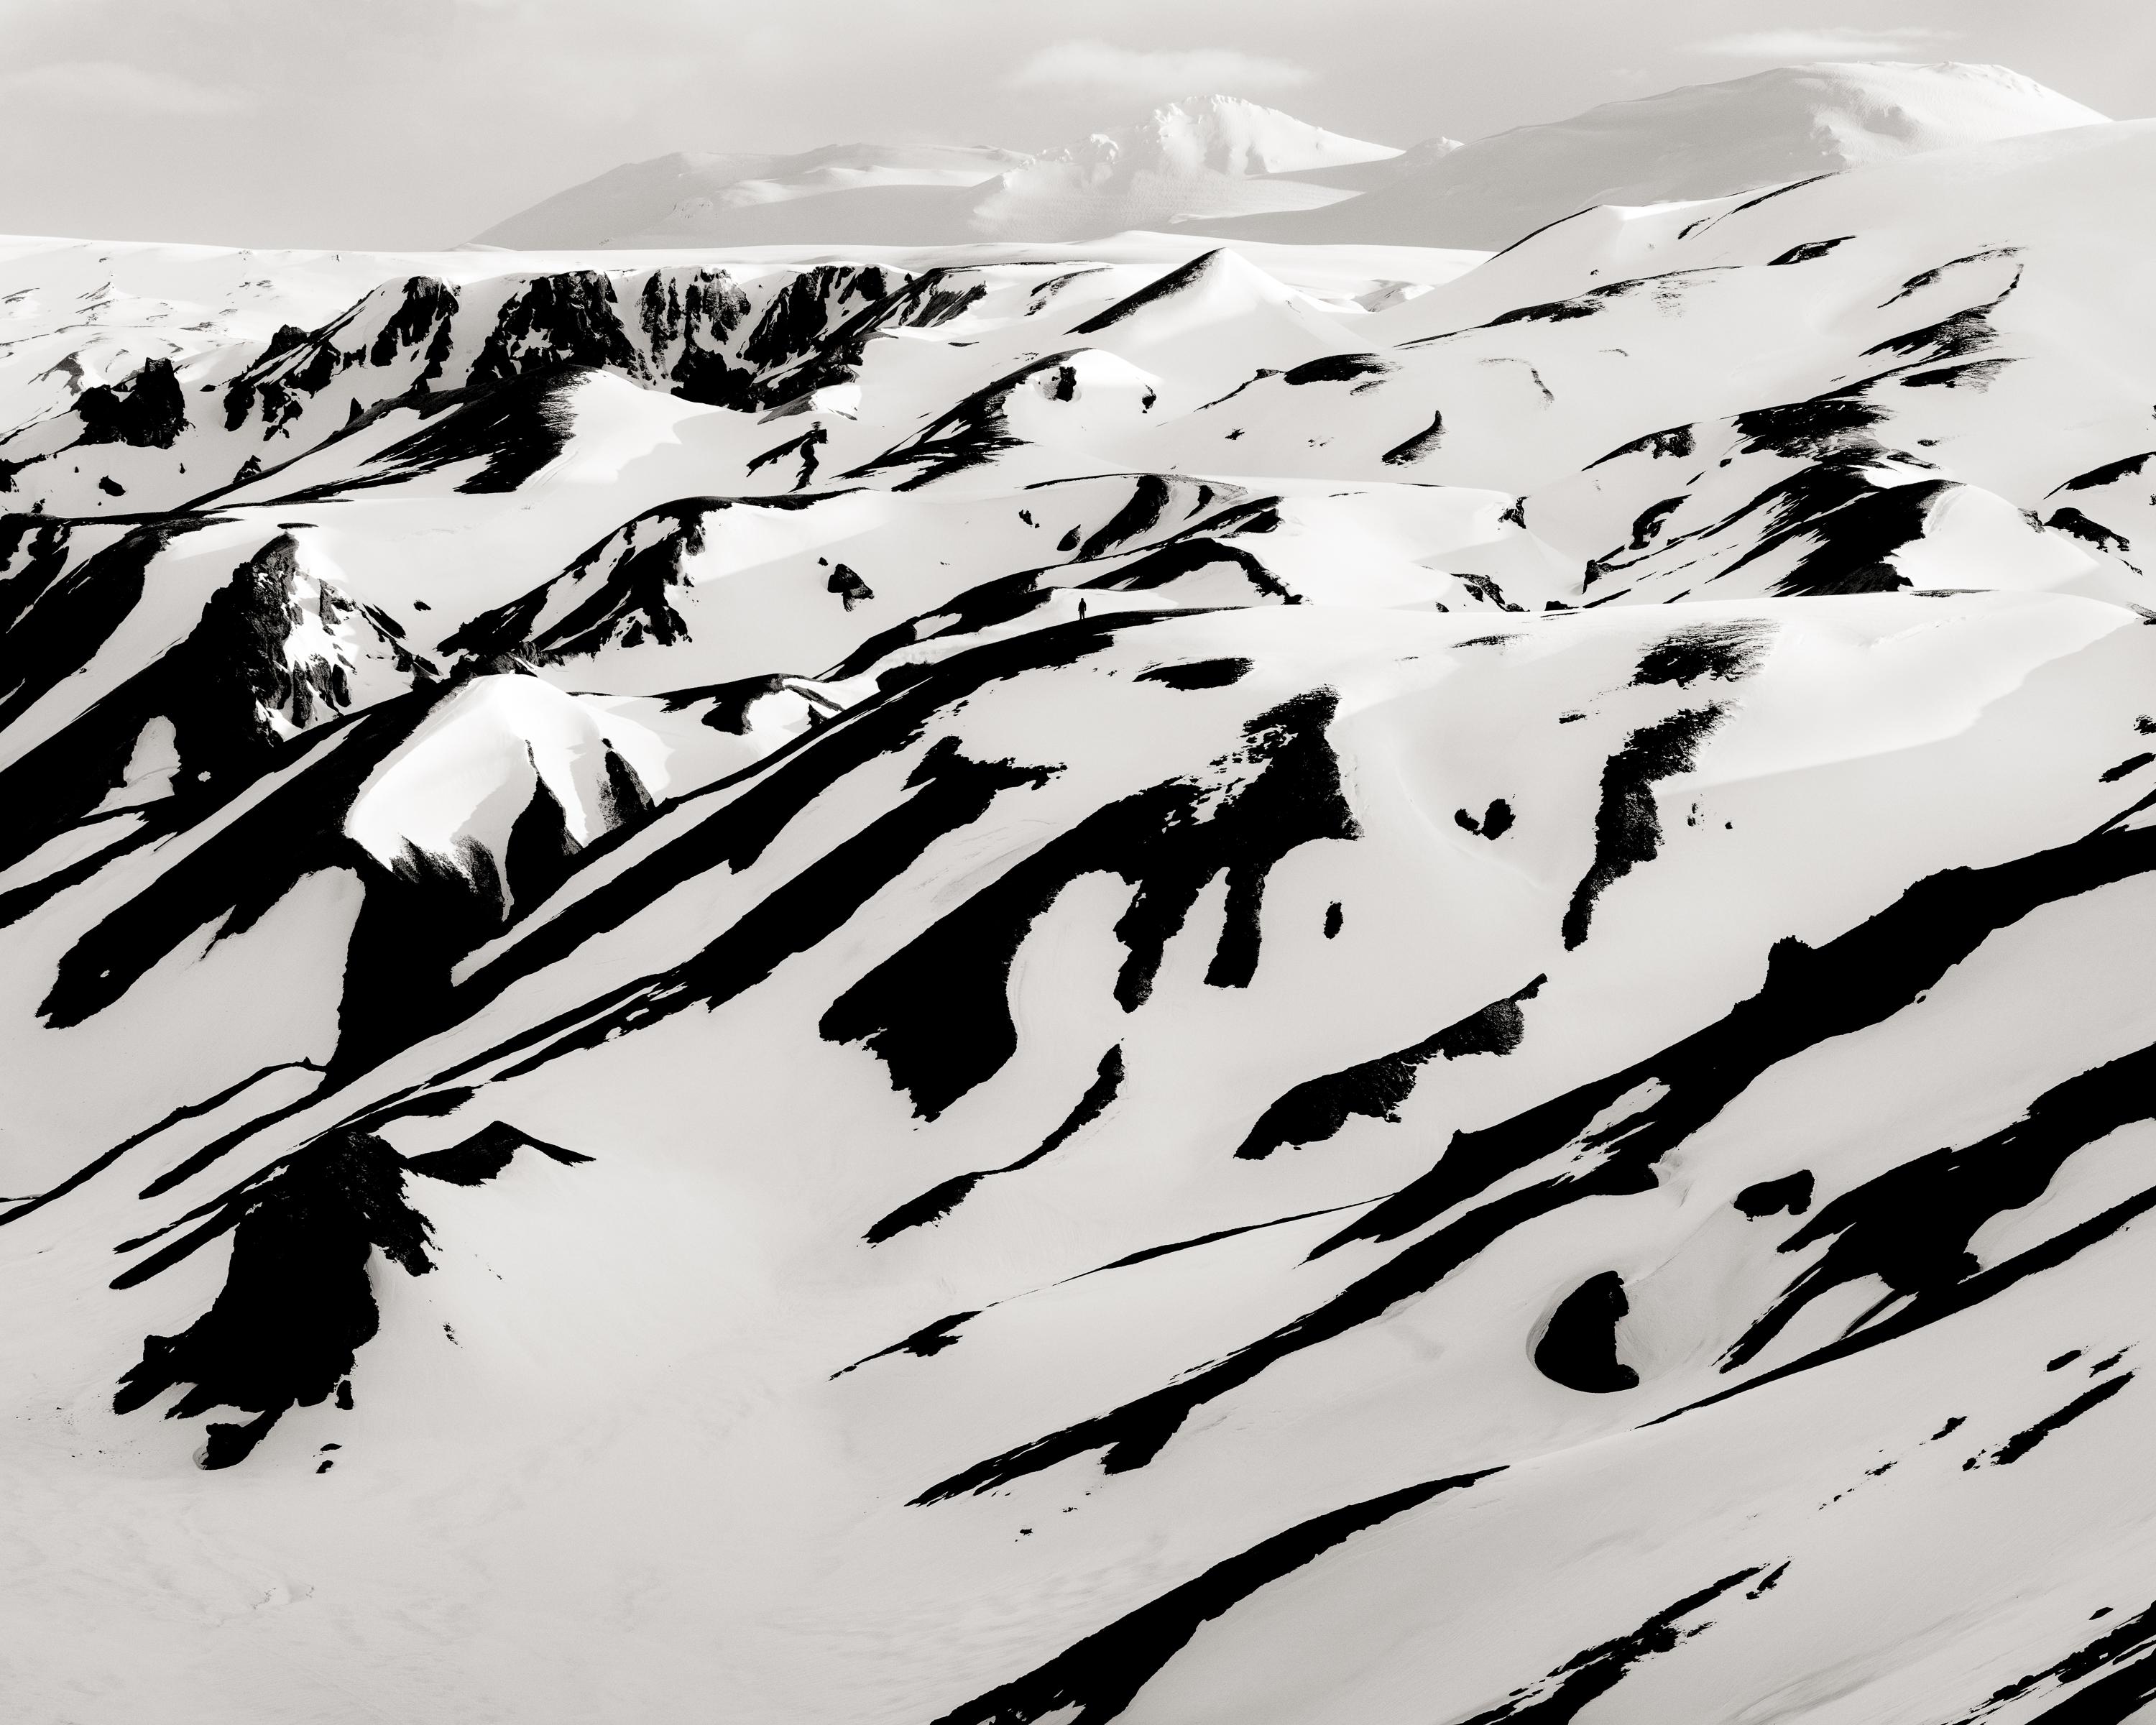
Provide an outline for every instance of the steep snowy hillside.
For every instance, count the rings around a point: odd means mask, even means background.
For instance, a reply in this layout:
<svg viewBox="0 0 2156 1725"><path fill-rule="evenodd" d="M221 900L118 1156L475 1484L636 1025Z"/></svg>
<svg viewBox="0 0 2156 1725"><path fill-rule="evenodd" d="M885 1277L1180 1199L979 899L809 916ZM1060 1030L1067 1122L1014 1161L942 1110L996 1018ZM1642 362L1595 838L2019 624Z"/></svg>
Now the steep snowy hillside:
<svg viewBox="0 0 2156 1725"><path fill-rule="evenodd" d="M1794 66L1597 107L1563 121L1522 127L1472 141L1351 202L1306 213L1206 225L1218 235L1301 243L1378 243L1497 249L1542 225L1599 203L1632 206L1719 196L1932 150L2101 122L2106 117L2020 74L1995 65L1851 62Z"/></svg>
<svg viewBox="0 0 2156 1725"><path fill-rule="evenodd" d="M675 156L624 167L533 207L478 237L478 244L557 249L820 244L924 245L999 239L1032 240L1077 239L1171 225L1184 218L1311 209L1350 195L1400 151L1339 136L1255 103L1218 95L1167 105L1141 124L1109 131L1038 157L988 148L837 146L788 158Z"/></svg>
<svg viewBox="0 0 2156 1725"><path fill-rule="evenodd" d="M751 1721L780 1725L2086 1725L2156 1702L2156 1486L2145 1464L2156 1115L2156 123L2088 125L1903 156L1777 189L1564 218L1475 268L1398 250L1186 244L379 257L20 241L0 248L0 1445L9 1715L34 1721ZM1076 182L1306 171L1327 143L1192 126L1064 162Z"/></svg>

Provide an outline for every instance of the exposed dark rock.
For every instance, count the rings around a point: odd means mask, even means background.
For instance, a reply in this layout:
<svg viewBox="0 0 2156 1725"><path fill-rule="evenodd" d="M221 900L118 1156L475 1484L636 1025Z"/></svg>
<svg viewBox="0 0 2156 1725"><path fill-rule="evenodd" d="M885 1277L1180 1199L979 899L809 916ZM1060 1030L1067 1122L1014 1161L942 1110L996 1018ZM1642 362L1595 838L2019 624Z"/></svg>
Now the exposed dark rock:
<svg viewBox="0 0 2156 1725"><path fill-rule="evenodd" d="M118 388L98 384L81 391L73 407L83 426L80 440L83 444L121 444L142 448L170 449L187 425L185 401L170 359L149 359L128 382Z"/></svg>
<svg viewBox="0 0 2156 1725"><path fill-rule="evenodd" d="M353 1369L357 1350L375 1335L380 1320L367 1266L375 1250L414 1276L429 1271L428 1224L406 1201L398 1158L379 1138L341 1132L314 1142L262 1178L227 1196L208 1222L127 1271L115 1286L131 1286L169 1266L220 1234L234 1233L230 1263L223 1287L207 1312L179 1336L146 1337L142 1360L125 1374L113 1407L126 1414L182 1384L190 1386L166 1416L189 1418L223 1406L258 1416L242 1424L212 1423L202 1465L218 1469L243 1460L288 1409L326 1401Z"/></svg>

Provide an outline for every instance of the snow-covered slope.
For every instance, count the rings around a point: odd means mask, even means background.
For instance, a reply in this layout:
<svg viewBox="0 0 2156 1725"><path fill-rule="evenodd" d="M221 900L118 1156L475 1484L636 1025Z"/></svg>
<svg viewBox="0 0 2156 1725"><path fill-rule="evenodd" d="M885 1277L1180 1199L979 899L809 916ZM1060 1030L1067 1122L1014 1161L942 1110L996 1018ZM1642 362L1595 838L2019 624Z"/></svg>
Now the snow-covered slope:
<svg viewBox="0 0 2156 1725"><path fill-rule="evenodd" d="M1467 143L1351 201L1292 215L1252 217L1233 227L1208 223L1208 232L1296 243L1382 243L1496 249L1541 225L1598 203L1632 206L1713 197L1944 147L2102 122L2104 116L2010 69L1987 64L1836 62L1779 68L1738 79L1600 105L1563 121L1523 126Z"/></svg>
<svg viewBox="0 0 2156 1725"><path fill-rule="evenodd" d="M319 255L29 241L0 246L0 1286L9 1709L28 1720L433 1719L1235 1725L2009 1725L2131 1718L2156 1696L2156 1491L2144 1462L2156 1101L2156 123L2064 128L1875 162L1794 187L1563 219L1489 261L1180 241L777 254Z"/></svg>
<svg viewBox="0 0 2156 1725"><path fill-rule="evenodd" d="M1142 123L1104 132L1039 157L984 147L836 146L790 157L673 156L619 168L523 212L478 237L479 244L555 249L819 244L917 245L1001 238L1024 240L1074 239L1172 225L1181 219L1313 208L1360 190L1371 169L1402 154L1391 147L1350 139L1239 98L1218 95L1167 105Z"/></svg>

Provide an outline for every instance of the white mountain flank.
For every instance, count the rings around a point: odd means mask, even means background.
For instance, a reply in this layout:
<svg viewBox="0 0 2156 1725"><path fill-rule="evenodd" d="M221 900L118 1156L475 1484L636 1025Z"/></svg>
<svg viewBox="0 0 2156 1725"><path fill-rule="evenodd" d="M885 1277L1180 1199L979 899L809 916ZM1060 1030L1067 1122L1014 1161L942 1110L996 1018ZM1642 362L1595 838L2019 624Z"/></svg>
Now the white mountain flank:
<svg viewBox="0 0 2156 1725"><path fill-rule="evenodd" d="M1941 148L2103 122L2104 116L2006 68L1983 64L1836 62L1779 68L1740 78L1598 106L1563 121L1524 126L1469 142L1348 203L1215 231L1292 243L1378 243L1498 249L1542 224L1595 204L1634 206L1719 196Z"/></svg>

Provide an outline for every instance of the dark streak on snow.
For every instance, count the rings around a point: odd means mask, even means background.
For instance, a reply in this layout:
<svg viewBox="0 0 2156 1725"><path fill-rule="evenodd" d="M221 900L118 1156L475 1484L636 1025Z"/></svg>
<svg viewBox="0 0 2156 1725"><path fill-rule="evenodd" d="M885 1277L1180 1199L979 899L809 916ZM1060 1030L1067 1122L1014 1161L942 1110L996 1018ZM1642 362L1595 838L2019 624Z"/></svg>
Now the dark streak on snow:
<svg viewBox="0 0 2156 1725"><path fill-rule="evenodd" d="M940 1183L891 1212L869 1229L863 1237L869 1245L880 1245L908 1229L941 1220L965 1199L983 1181L996 1174L1014 1173L1035 1163L1060 1147L1102 1113L1116 1096L1124 1076L1122 1050L1119 1044L1102 1056L1094 1080L1073 1108L1034 1149L998 1168L960 1174Z"/></svg>
<svg viewBox="0 0 2156 1725"><path fill-rule="evenodd" d="M1230 685L1250 673L1254 663L1247 658L1228 657L1155 666L1136 674L1133 681L1158 681L1178 691L1189 691Z"/></svg>
<svg viewBox="0 0 2156 1725"><path fill-rule="evenodd" d="M912 1333L896 1343L870 1354L830 1374L833 1379L846 1375L873 1360L904 1353L927 1358L945 1349L957 1345L960 1338L953 1332L962 1325L981 1314L979 1311L965 1311L947 1316Z"/></svg>
<svg viewBox="0 0 2156 1725"><path fill-rule="evenodd" d="M1775 627L1770 621L1750 619L1686 625L1661 641L1642 657L1631 680L1635 686L1671 684L1686 690L1703 676L1732 682L1741 679L1754 671Z"/></svg>
<svg viewBox="0 0 2156 1725"><path fill-rule="evenodd" d="M1083 658L1111 644L1119 633L1158 621L1154 613L1130 612L1055 626L1009 639L988 642L897 679L825 726L798 737L763 760L694 794L692 802L743 788L661 850L591 890L459 987L459 1014L473 1012L519 978L560 958L686 880L721 865L737 874L752 865L789 822L833 785L867 762L910 747L936 713L991 683ZM690 1004L678 991L685 966L640 979L484 1051L442 1076L449 1079L529 1049L528 1065ZM904 868L906 858L876 856L857 845L842 858L827 858L815 880L786 888L747 918L761 957L775 963L793 893L805 900L801 945L813 944L824 920L838 927L880 881ZM690 962L716 986L706 960L747 958L747 933L730 932ZM720 989L726 998L761 978L746 974Z"/></svg>
<svg viewBox="0 0 2156 1725"><path fill-rule="evenodd" d="M1397 367L1373 353L1328 355L1294 366L1281 374L1284 385L1301 386L1324 382L1351 382L1367 377L1385 376Z"/></svg>
<svg viewBox="0 0 2156 1725"><path fill-rule="evenodd" d="M2005 357L1964 362L1902 374L1897 380L1905 387L1984 388L2012 361Z"/></svg>
<svg viewBox="0 0 2156 1725"><path fill-rule="evenodd" d="M1115 991L1126 1012L1147 999L1166 948L1209 880L1227 874L1226 918L1204 979L1212 987L1247 987L1257 966L1264 885L1275 863L1305 842L1358 835L1341 790L1337 762L1323 737L1337 699L1329 689L1297 696L1248 721L1242 750L1216 764L1236 776L1224 795L1205 779L1171 779L1107 804L1052 839L877 966L834 1001L819 1028L828 1040L862 1043L883 1059L921 1117L931 1118L1002 1068L1016 1047L1006 991L1008 973L1021 940L1060 893L1081 875L1099 871L1119 875L1137 889L1114 932L1127 951Z"/></svg>
<svg viewBox="0 0 2156 1725"><path fill-rule="evenodd" d="M1627 549L1636 552L1645 549L1671 515L1681 506L1686 499L1683 495L1664 499L1649 506L1634 521Z"/></svg>
<svg viewBox="0 0 2156 1725"><path fill-rule="evenodd" d="M706 710L699 716L699 722L710 728L735 736L747 736L750 728L748 714L757 701L785 691L790 680L781 674L770 674L671 691L661 697L662 709L670 713L685 711L691 706L708 703Z"/></svg>
<svg viewBox="0 0 2156 1725"><path fill-rule="evenodd" d="M2156 830L2112 830L1986 869L1951 868L1913 884L1888 908L1817 948L1790 938L1775 944L1759 991L1718 1019L1644 1060L1486 1128L1456 1132L1434 1167L1314 1250L1313 1258L1357 1241L1389 1242L1416 1231L1537 1163L1572 1153L1542 1180L1457 1213L1312 1311L1240 1349L1124 1405L963 1470L920 1494L919 1502L989 1489L1091 1450L1104 1450L1108 1472L1147 1463L1194 1409L1251 1380L1275 1363L1371 1322L1431 1286L1514 1228L1584 1199L1652 1190L1659 1159L1702 1127L1768 1068L1830 1039L1878 1024L1914 1001L1990 936L2047 904L2156 869ZM1917 1298L1867 1328L1665 1416L1671 1418L1931 1324L2066 1259L2156 1207L2154 1188L2015 1258ZM1662 1087L1653 1101L1588 1136L1595 1117L1650 1081ZM2156 1101L2156 1085L2143 1082L2138 1093Z"/></svg>
<svg viewBox="0 0 2156 1725"><path fill-rule="evenodd" d="M2008 1440L1991 1457L1994 1465L2011 1465L2061 1428L2076 1420L2124 1389L2136 1375L2130 1372L2100 1384Z"/></svg>
<svg viewBox="0 0 2156 1725"><path fill-rule="evenodd" d="M1240 547L1206 537L1173 539L1120 568L1088 579L1082 585L1093 590L1129 592L1152 590L1166 587L1183 578L1215 565L1228 564L1238 568L1255 593L1292 605L1301 599L1269 572L1260 559Z"/></svg>
<svg viewBox="0 0 2156 1725"><path fill-rule="evenodd" d="M1763 1571L1756 1566L1728 1575L1652 1616L1634 1630L1579 1653L1533 1685L1529 1693L1462 1722L1462 1725L1568 1725L1592 1702L1616 1686L1634 1666L1645 1658L1672 1651L1680 1642L1712 1626L1710 1622L1681 1630L1680 1621Z"/></svg>
<svg viewBox="0 0 2156 1725"><path fill-rule="evenodd" d="M1435 450L1445 435L1442 410L1434 411L1430 426L1383 452L1379 459L1384 465L1405 465L1421 459Z"/></svg>
<svg viewBox="0 0 2156 1725"><path fill-rule="evenodd" d="M1081 335L1098 333L1123 321L1149 305L1177 295L1202 280L1226 254L1225 249L1215 249L1195 258L1142 287L1097 314L1073 327L1071 334Z"/></svg>
<svg viewBox="0 0 2156 1725"><path fill-rule="evenodd" d="M1956 1719L1952 1725L1979 1725L2004 1705L2020 1699L2045 1685L2063 1687L2102 1671L2106 1674L2041 1714L2025 1716L2035 1725L2123 1725L2156 1695L2156 1604L2152 1604L2049 1666L2002 1686L1972 1712Z"/></svg>
<svg viewBox="0 0 2156 1725"><path fill-rule="evenodd" d="M1795 1217L1805 1214L1811 1206L1814 1191L1814 1177L1809 1170L1800 1170L1779 1179L1758 1183L1743 1189L1732 1201L1739 1211L1753 1220L1784 1212Z"/></svg>
<svg viewBox="0 0 2156 1725"><path fill-rule="evenodd" d="M2156 451L2147 451L2104 465L2066 480L2055 488L2050 495L2105 487L2127 478L2138 476L2143 473L2152 459L2156 459Z"/></svg>
<svg viewBox="0 0 2156 1725"><path fill-rule="evenodd" d="M1646 434L1613 449L1588 465L1589 470L1630 454L1644 454L1653 459L1686 457L1695 452L1695 433L1693 426L1686 424Z"/></svg>
<svg viewBox="0 0 2156 1725"><path fill-rule="evenodd" d="M1060 768L1029 767L1007 761L978 762L961 754L955 739L946 737L927 751L906 783L911 795L819 855L689 957L660 974L614 992L597 1012L547 1051L503 1075L511 1076L568 1048L595 1046L612 1035L654 1023L695 1004L714 1009L767 978L786 958L808 950L850 920L867 900L896 878L937 839L978 820L1002 791L1041 785ZM907 1014L907 1029L916 1036L936 1028L919 1019L917 1009Z"/></svg>
<svg viewBox="0 0 2156 1725"><path fill-rule="evenodd" d="M1075 561L1081 562L1094 559L1146 533L1159 523L1169 504L1172 493L1168 478L1160 475L1148 473L1136 475L1131 496L1106 523L1084 541L1076 550Z"/></svg>
<svg viewBox="0 0 2156 1725"><path fill-rule="evenodd" d="M1334 1137L1353 1114L1398 1123L1398 1110L1414 1091L1421 1068L1433 1059L1454 1060L1481 1053L1503 1056L1516 1050L1526 1034L1522 1003L1535 997L1546 978L1538 975L1527 984L1408 1048L1297 1084L1266 1107L1235 1153L1240 1159L1262 1159L1282 1147L1306 1145Z"/></svg>
<svg viewBox="0 0 2156 1725"><path fill-rule="evenodd" d="M511 653L548 665L593 655L609 646L669 645L690 638L686 624L669 596L689 583L685 563L706 550L713 523L732 510L797 511L836 494L826 492L810 496L683 497L647 509L587 549L557 575L511 602L476 615L444 640L442 648L477 665ZM538 618L562 595L572 602L557 620L540 628Z"/></svg>
<svg viewBox="0 0 2156 1725"><path fill-rule="evenodd" d="M1908 278L1887 301L1881 302L1881 310L1942 279L1948 271L1964 265L1991 259L2018 255L2019 248L1999 247L1984 249L1951 259L1944 264Z"/></svg>
<svg viewBox="0 0 2156 1725"><path fill-rule="evenodd" d="M2075 1153L2118 1129L2156 1113L2156 1046L2135 1051L2063 1081L2034 1099L2015 1122L1966 1147L1939 1149L1894 1167L1829 1201L1780 1247L1784 1253L1799 1251L1824 1240L1832 1243L1728 1350L1727 1367L1739 1366L1756 1356L1804 1306L1831 1288L1876 1274L1894 1291L1919 1301L1946 1299L1979 1275L1969 1246L1974 1235L1991 1217L2034 1202Z"/></svg>
<svg viewBox="0 0 2156 1725"><path fill-rule="evenodd" d="M1845 235L1826 239L1800 244L1768 260L1770 266L1787 265L1815 259L1854 239L1855 235Z"/></svg>
<svg viewBox="0 0 2156 1725"><path fill-rule="evenodd" d="M1597 901L1612 883L1658 855L1662 837L1654 785L1692 769L1697 748L1721 722L1723 709L1712 706L1683 711L1633 732L1604 766L1593 862L1573 893L1561 926L1566 949L1576 948L1586 940Z"/></svg>
<svg viewBox="0 0 2156 1725"><path fill-rule="evenodd" d="M1014 393L1028 383L1045 380L1051 387L1077 350L1052 353L1009 372L964 398L927 425L870 459L847 471L846 478L864 478L892 466L919 465L921 470L896 484L894 490L910 490L986 463L1002 452L1018 447L1020 440L1009 430L1006 408Z"/></svg>
<svg viewBox="0 0 2156 1725"><path fill-rule="evenodd" d="M411 1172L459 1186L475 1186L496 1178L508 1168L518 1149L532 1149L567 1167L592 1161L592 1157L542 1141L506 1122L496 1122L448 1148L404 1158L406 1166Z"/></svg>
<svg viewBox="0 0 2156 1725"><path fill-rule="evenodd" d="M2044 522L2045 526L2062 531L2096 547L2098 550L2123 556L2128 548L2127 539L2096 521L2077 506L2067 506L2058 508Z"/></svg>
<svg viewBox="0 0 2156 1725"><path fill-rule="evenodd" d="M63 548L51 542L0 594L14 614L0 619L0 727L11 726L42 697L91 661L140 602L151 562L178 536L215 524L216 517L196 517L136 527L70 570L64 567ZM0 850L0 861L11 861L36 848L54 828L32 835L16 826L15 845ZM24 798L17 785L2 778L7 805L19 821ZM10 779L32 755L27 754L6 770ZM72 769L86 780L93 777L78 758ZM105 794L100 785L84 806L84 813ZM25 583L18 594L14 580Z"/></svg>
<svg viewBox="0 0 2156 1725"><path fill-rule="evenodd" d="M323 1069L311 1061L303 1060L274 1063L250 1073L197 1103L177 1106L151 1126L143 1128L105 1152L46 1191L23 1200L0 1214L0 1225L16 1219L72 1191L136 1147L183 1121L210 1114L275 1072L288 1070L305 1070L321 1073Z"/></svg>
<svg viewBox="0 0 2156 1725"><path fill-rule="evenodd" d="M1219 1617L1269 1585L1358 1534L1451 1491L1466 1488L1502 1470L1492 1468L1415 1485L1313 1517L1219 1563L1068 1647L1045 1664L941 1716L935 1725L1029 1725L1055 1714L1057 1725L1100 1725L1124 1713L1142 1689L1187 1645L1203 1624Z"/></svg>

